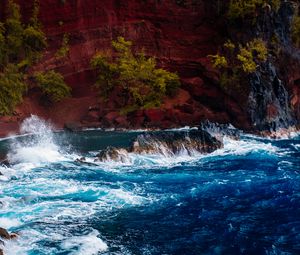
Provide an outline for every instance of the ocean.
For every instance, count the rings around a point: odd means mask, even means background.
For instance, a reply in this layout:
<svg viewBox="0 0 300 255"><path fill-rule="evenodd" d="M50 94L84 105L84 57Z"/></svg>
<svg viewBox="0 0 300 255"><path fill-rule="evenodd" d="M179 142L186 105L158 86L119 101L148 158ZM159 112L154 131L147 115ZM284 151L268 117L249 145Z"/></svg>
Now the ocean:
<svg viewBox="0 0 300 255"><path fill-rule="evenodd" d="M103 162L93 162L97 153L108 146L125 147L142 131L111 131L91 130L75 133L53 132L50 124L34 116L23 123L21 131L24 135L7 138L0 140L0 153L4 154L8 153L9 166L0 166L0 189L0 226L20 235L17 239L6 241L2 248L7 255L78 254L82 255L103 254L163 254L167 255L238 254L265 254L269 255L282 254L300 254L300 136L296 134L289 138L273 140L242 133L239 140L223 136L224 147L210 154L190 153L183 151L177 155L149 154L144 155L129 153L125 161L121 162L110 160ZM76 160L85 157L84 162Z"/></svg>

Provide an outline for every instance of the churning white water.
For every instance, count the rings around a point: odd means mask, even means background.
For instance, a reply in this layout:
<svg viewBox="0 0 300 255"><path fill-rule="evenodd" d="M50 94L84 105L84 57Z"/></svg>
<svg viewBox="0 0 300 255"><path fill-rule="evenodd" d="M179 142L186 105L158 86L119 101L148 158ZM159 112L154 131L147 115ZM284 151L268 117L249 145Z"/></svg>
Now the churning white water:
<svg viewBox="0 0 300 255"><path fill-rule="evenodd" d="M64 156L60 152L60 148L56 144L54 140L53 133L53 128L51 124L42 119L41 119L34 115L29 118L25 119L20 128L21 135L29 134L22 140L16 138L12 139L11 148L10 152L8 154L8 158L9 162L14 164L19 163L30 163L53 162L63 160Z"/></svg>

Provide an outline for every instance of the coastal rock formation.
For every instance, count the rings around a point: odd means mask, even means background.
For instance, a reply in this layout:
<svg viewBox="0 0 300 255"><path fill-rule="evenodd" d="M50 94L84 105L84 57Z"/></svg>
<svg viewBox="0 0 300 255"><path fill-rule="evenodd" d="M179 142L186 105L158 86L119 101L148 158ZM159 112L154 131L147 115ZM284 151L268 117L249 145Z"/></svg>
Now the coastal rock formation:
<svg viewBox="0 0 300 255"><path fill-rule="evenodd" d="M100 151L100 153L96 155L97 159L94 161L111 161L109 160L125 163L128 161L128 152L126 149L120 148L109 147L104 150Z"/></svg>
<svg viewBox="0 0 300 255"><path fill-rule="evenodd" d="M110 160L124 163L128 162L129 154L127 153L144 154L160 154L166 156L173 156L177 155L182 154L192 155L196 153L210 153L222 147L223 145L221 141L212 136L208 132L201 130L192 130L188 131L165 131L149 132L138 135L133 141L129 149L109 147L101 151L96 157L97 157L95 161L110 161Z"/></svg>

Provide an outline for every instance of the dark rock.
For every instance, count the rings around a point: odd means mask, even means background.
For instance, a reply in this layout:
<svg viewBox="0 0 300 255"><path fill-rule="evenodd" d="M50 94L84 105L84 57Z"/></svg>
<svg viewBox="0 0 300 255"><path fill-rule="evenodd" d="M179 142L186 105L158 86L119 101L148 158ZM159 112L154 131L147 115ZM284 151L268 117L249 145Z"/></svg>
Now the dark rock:
<svg viewBox="0 0 300 255"><path fill-rule="evenodd" d="M20 236L16 233L11 233L10 235L10 239L15 239L19 237Z"/></svg>
<svg viewBox="0 0 300 255"><path fill-rule="evenodd" d="M0 237L4 239L10 239L11 238L10 235L6 229L0 227Z"/></svg>
<svg viewBox="0 0 300 255"><path fill-rule="evenodd" d="M3 251L4 250L0 249L0 255L4 255Z"/></svg>
<svg viewBox="0 0 300 255"><path fill-rule="evenodd" d="M107 149L103 150L98 154L95 156L97 157L96 161L111 161L109 160L115 161L119 161L125 163L127 160L128 162L128 151L125 149L120 148L108 147Z"/></svg>
<svg viewBox="0 0 300 255"><path fill-rule="evenodd" d="M201 130L192 130L190 131L183 131L167 132L169 131L161 132L163 131L142 134L137 137L133 143L130 151L135 153L144 154L157 154L155 153L163 154L174 155L178 154L183 151L187 152L188 154L192 154L196 151L202 153L210 153L222 147L222 142L211 136L208 132Z"/></svg>

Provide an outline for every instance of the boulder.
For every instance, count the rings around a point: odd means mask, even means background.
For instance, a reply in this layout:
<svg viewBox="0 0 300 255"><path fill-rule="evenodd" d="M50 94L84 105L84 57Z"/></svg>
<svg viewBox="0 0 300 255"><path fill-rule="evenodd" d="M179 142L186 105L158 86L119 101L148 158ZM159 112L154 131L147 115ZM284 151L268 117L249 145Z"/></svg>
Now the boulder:
<svg viewBox="0 0 300 255"><path fill-rule="evenodd" d="M6 229L0 227L0 237L4 239L11 239L10 235Z"/></svg>
<svg viewBox="0 0 300 255"><path fill-rule="evenodd" d="M100 153L95 156L97 157L96 161L103 161L101 162L110 161L115 161L122 162L124 163L128 161L128 152L127 150L122 148L109 147L104 150L100 151Z"/></svg>
<svg viewBox="0 0 300 255"><path fill-rule="evenodd" d="M154 154L175 155L180 153L184 151L190 155L195 152L206 153L210 153L222 147L223 146L222 142L218 140L207 132L203 130L193 130L189 131L178 131L172 132L166 131L162 131L150 133L145 133L137 136L132 145L130 151L131 152L142 154Z"/></svg>

